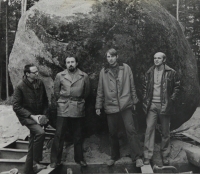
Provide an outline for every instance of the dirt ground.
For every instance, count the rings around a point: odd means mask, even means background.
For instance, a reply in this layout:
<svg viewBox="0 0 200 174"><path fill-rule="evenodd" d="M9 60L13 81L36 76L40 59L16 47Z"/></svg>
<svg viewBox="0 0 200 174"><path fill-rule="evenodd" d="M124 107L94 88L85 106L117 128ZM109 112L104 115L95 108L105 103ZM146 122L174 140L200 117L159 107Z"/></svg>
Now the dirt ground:
<svg viewBox="0 0 200 174"><path fill-rule="evenodd" d="M6 143L10 142L14 139L24 139L29 133L28 129L20 124L15 114L12 109L12 106L0 105L0 147L3 147ZM105 134L101 135L93 135L90 137L85 139L84 144L84 157L88 163L104 163L110 156L109 144L109 140L108 135ZM194 146L180 140L172 139L171 142L171 147L170 160L171 164L178 162L187 163L187 158L185 153L184 148ZM181 130L190 127L186 132L200 139L200 107L196 111L190 120L181 126L178 130ZM121 159L116 163L127 163L131 162L130 155L128 150L129 148L125 140L120 140L121 150ZM74 157L73 145L69 145L65 144L63 154L63 161L74 162L73 155ZM160 161L160 146L159 141L155 145L155 150L153 159L154 163L159 165ZM44 152L44 161L49 161L51 143L49 143L49 147ZM143 139L141 137L141 144L142 146Z"/></svg>

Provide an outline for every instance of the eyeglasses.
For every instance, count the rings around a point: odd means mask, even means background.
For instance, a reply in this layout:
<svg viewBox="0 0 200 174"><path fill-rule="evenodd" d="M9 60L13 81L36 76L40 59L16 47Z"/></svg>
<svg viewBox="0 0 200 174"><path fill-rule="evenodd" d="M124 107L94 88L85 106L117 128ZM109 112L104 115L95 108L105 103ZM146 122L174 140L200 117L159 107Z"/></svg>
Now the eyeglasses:
<svg viewBox="0 0 200 174"><path fill-rule="evenodd" d="M29 72L35 75L39 72L37 71L35 72Z"/></svg>

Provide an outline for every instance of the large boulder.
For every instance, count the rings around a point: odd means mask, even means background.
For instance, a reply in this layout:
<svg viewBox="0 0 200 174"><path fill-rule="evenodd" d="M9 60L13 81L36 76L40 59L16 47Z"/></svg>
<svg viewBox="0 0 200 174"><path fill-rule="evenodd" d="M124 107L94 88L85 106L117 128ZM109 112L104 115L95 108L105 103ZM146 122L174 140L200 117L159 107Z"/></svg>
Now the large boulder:
<svg viewBox="0 0 200 174"><path fill-rule="evenodd" d="M156 0L139 0L135 1L131 0L72 0L42 0L37 3L21 17L19 23L15 41L9 60L9 71L11 80L14 88L23 75L23 69L24 65L31 62L37 64L42 78L45 84L49 99L51 102L53 91L53 82L56 74L65 68L63 61L68 54L75 53L79 60L79 68L89 74L91 82L91 93L87 108L87 120L93 130L104 128L99 122L105 123L105 117L96 119L94 106L98 79L99 72L106 62L105 53L108 48L114 47L118 50L120 59L124 62L130 65L133 71L138 95L141 102L142 84L145 72L153 65L153 55L159 51L166 53L167 57L167 64L176 70L180 76L182 86L179 100L176 104L177 114L172 117L171 125L172 129L177 128L191 117L197 107L199 100L199 83L197 75L197 67L195 58L179 24L174 17L169 14ZM139 103L138 107L139 123L145 123L145 118L142 112Z"/></svg>

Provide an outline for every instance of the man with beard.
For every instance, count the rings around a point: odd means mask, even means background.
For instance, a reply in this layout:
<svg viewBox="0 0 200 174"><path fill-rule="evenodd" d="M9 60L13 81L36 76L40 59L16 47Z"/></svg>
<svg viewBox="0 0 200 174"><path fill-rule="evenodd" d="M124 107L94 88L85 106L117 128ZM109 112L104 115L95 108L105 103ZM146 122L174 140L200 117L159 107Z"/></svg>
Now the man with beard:
<svg viewBox="0 0 200 174"><path fill-rule="evenodd" d="M107 51L106 56L108 64L105 68L102 69L100 73L97 93L96 104L95 109L96 107L96 114L99 115L101 114L101 110L103 107L107 115L107 119L108 123L109 131L111 146L111 159L107 161L107 166L112 166L120 157L120 147L118 137L118 130L120 122L120 117L122 118L124 126L126 130L127 137L129 141L132 161L136 162L136 167L143 167L142 155L142 151L135 127L133 118L132 113L132 109L136 110L135 109L135 105L137 104L138 100L136 93L132 71L130 67L127 64L118 62L118 55L116 50L112 48Z"/></svg>
<svg viewBox="0 0 200 174"><path fill-rule="evenodd" d="M83 157L82 138L82 125L83 119L85 115L85 100L89 93L89 78L87 74L77 68L78 64L77 58L73 57L67 57L65 61L66 65L66 70L63 71L57 74L55 79L54 86L54 91L57 103L57 116L56 131L51 151L51 162L50 167L54 168L61 164L61 160L62 154L65 135L67 128L71 127L73 132L74 154L74 161L84 167L88 166Z"/></svg>
<svg viewBox="0 0 200 174"><path fill-rule="evenodd" d="M42 160L43 145L45 137L45 133L41 125L47 124L48 120L44 114L46 114L48 106L48 100L43 82L38 78L38 70L36 66L32 64L29 64L24 67L24 75L23 80L19 82L15 89L13 97L13 108L21 124L26 126L30 131L30 135L28 152L26 160L24 174L32 174L37 173L47 167L38 163Z"/></svg>
<svg viewBox="0 0 200 174"><path fill-rule="evenodd" d="M154 56L154 65L148 70L146 74L145 79L143 86L143 107L144 111L147 115L146 121L147 125L145 136L144 149L144 165L148 165L153 155L155 139L155 128L158 117L161 124L162 135L161 146L161 150L162 160L164 165L169 165L170 143L170 116L175 115L175 109L174 104L177 99L180 88L180 81L176 72L176 71L171 68L165 64L166 60L166 55L161 52L157 52Z"/></svg>

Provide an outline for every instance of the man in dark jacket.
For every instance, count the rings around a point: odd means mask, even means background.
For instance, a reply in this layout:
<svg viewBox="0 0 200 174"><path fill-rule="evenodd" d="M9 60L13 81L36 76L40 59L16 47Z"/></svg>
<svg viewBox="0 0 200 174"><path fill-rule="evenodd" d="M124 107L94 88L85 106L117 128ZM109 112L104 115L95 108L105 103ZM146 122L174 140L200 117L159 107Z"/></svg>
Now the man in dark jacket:
<svg viewBox="0 0 200 174"><path fill-rule="evenodd" d="M26 126L30 131L30 135L28 152L26 160L24 174L32 174L37 173L43 169L47 167L38 163L42 160L43 142L44 144L45 133L41 125L42 124L47 124L48 120L45 115L48 107L48 99L46 93L45 87L41 80L38 79L38 70L36 66L32 64L24 66L24 75L23 80L19 82L15 89L13 97L13 109L17 116L21 124Z"/></svg>
<svg viewBox="0 0 200 174"><path fill-rule="evenodd" d="M136 167L140 167L143 166L142 155L142 151L139 140L137 136L137 132L134 126L134 123L132 115L132 108L134 108L138 100L136 93L132 71L130 67L126 64L122 63L118 63L118 58L117 51L112 48L106 52L106 57L109 65L101 70L99 79L96 102L96 114L99 115L101 114L100 109L104 108L107 115L107 118L109 130L111 146L111 160L107 161L107 165L110 166L114 164L116 160L120 158L119 144L118 135L118 130L120 117L122 118L130 145L131 157L134 162L136 159Z"/></svg>
<svg viewBox="0 0 200 174"><path fill-rule="evenodd" d="M159 118L161 124L162 134L161 150L163 162L164 166L169 164L169 159L168 159L170 151L170 116L174 114L175 110L174 103L177 98L179 92L180 86L180 81L175 70L174 70L165 64L166 56L163 52L159 52L154 55L154 65L147 72L145 77L145 81L143 87L143 107L144 111L147 115L146 124L147 122L147 127L145 135L144 150L144 164L148 165L153 155L155 135L155 127L157 122L157 118Z"/></svg>

